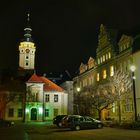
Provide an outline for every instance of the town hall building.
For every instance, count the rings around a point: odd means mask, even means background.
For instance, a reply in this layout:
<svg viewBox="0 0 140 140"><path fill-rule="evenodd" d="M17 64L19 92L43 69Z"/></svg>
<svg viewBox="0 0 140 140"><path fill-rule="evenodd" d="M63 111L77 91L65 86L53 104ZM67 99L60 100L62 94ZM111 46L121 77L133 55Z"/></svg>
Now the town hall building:
<svg viewBox="0 0 140 140"><path fill-rule="evenodd" d="M28 13L27 23L27 27L23 30L25 31L23 40L20 42L19 49L19 65L18 74L19 76L23 76L30 75L29 79L24 82L25 86L23 91L13 91L1 90L0 98L2 102L0 102L1 118L8 120L19 121L23 121L27 122L34 121L45 121L52 120L56 115L61 114L67 114L68 100L68 95L65 90L56 84L54 83L44 76L38 76L35 72L35 57L36 47L34 42L32 38L31 32L32 30L29 23L30 21L30 16ZM7 95L7 99L9 99L13 96L13 99L6 102L5 94Z"/></svg>

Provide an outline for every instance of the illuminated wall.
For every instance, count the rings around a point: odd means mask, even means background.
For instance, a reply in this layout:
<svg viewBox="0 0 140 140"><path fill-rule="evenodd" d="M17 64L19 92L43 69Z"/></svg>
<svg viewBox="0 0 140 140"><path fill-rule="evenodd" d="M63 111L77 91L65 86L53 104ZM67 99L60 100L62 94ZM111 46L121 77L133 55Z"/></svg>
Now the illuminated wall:
<svg viewBox="0 0 140 140"><path fill-rule="evenodd" d="M21 42L19 48L19 67L23 68L24 69L34 69L34 67L35 63L34 65L35 59L35 53L36 47L35 47L33 42Z"/></svg>
<svg viewBox="0 0 140 140"><path fill-rule="evenodd" d="M140 85L139 87L140 83L140 51L139 51L133 54L133 62L134 60L133 64L134 64L136 68L135 73L135 79L136 77L135 82L136 98L137 110L137 115L140 116Z"/></svg>
<svg viewBox="0 0 140 140"><path fill-rule="evenodd" d="M44 83L27 83L27 92L26 99L25 116L25 121L41 121L52 120L56 115L61 114L67 114L68 101L68 97L67 93L62 92L58 91L44 91L43 88ZM49 99L47 102L45 98L47 94L48 96L49 94ZM58 101L55 101L55 96L58 96ZM45 112L46 110L48 111L47 113Z"/></svg>

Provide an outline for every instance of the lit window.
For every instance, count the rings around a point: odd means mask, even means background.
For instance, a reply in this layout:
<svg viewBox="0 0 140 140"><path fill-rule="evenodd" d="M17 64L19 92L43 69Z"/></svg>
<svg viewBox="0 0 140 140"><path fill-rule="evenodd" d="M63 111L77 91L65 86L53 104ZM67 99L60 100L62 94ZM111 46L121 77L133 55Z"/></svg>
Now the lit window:
<svg viewBox="0 0 140 140"><path fill-rule="evenodd" d="M45 109L45 117L49 117L49 109Z"/></svg>
<svg viewBox="0 0 140 140"><path fill-rule="evenodd" d="M105 62L105 55L103 55L103 62Z"/></svg>
<svg viewBox="0 0 140 140"><path fill-rule="evenodd" d="M108 56L109 60L111 57L111 53L109 51Z"/></svg>
<svg viewBox="0 0 140 140"><path fill-rule="evenodd" d="M106 79L107 75L106 70L103 70L103 79Z"/></svg>
<svg viewBox="0 0 140 140"><path fill-rule="evenodd" d="M110 76L113 76L114 74L114 66L110 66Z"/></svg>
<svg viewBox="0 0 140 140"><path fill-rule="evenodd" d="M115 113L115 103L113 103L112 108L112 112Z"/></svg>
<svg viewBox="0 0 140 140"><path fill-rule="evenodd" d="M13 117L14 115L14 109L12 108L10 108L8 113L8 117Z"/></svg>
<svg viewBox="0 0 140 140"><path fill-rule="evenodd" d="M58 95L54 95L54 102L58 102Z"/></svg>
<svg viewBox="0 0 140 140"><path fill-rule="evenodd" d="M100 79L99 73L97 73L97 81L101 80Z"/></svg>
<svg viewBox="0 0 140 140"><path fill-rule="evenodd" d="M101 56L100 61L102 64L102 58Z"/></svg>
<svg viewBox="0 0 140 140"><path fill-rule="evenodd" d="M98 64L100 64L100 59L98 57Z"/></svg>
<svg viewBox="0 0 140 140"><path fill-rule="evenodd" d="M46 94L45 99L46 102L49 102L50 97L49 94Z"/></svg>

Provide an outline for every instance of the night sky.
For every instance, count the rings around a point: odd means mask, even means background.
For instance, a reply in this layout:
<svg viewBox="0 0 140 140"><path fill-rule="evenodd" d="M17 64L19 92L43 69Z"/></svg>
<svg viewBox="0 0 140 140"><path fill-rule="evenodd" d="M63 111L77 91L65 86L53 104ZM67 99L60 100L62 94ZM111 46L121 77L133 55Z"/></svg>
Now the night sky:
<svg viewBox="0 0 140 140"><path fill-rule="evenodd" d="M23 37L24 33L24 29L26 26L27 12L30 11L30 19L32 31L32 37L36 45L36 60L35 64L36 70L39 74L51 72L61 72L67 70L72 75L77 71L79 67L81 62L86 63L90 56L95 57L95 55L100 24L102 23L109 28L118 29L119 31L126 32L130 33L135 31L140 33L140 15L139 0L62 0L48 0L40 1L36 2L35 0L14 0L7 3L1 3L0 6L0 69L7 68L16 68L18 65L18 48L19 44Z"/></svg>

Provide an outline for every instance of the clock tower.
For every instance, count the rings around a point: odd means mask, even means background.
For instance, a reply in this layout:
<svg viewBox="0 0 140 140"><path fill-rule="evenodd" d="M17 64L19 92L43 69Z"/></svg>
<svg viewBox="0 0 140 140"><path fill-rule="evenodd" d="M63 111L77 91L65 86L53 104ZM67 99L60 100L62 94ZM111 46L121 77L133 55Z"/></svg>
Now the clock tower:
<svg viewBox="0 0 140 140"><path fill-rule="evenodd" d="M34 70L35 66L34 67L35 63L35 54L36 48L34 43L32 39L31 33L32 29L31 29L29 24L30 20L30 16L28 12L27 19L27 25L25 29L23 30L25 31L23 40L22 41L21 43L20 41L19 50L19 68L23 70Z"/></svg>

